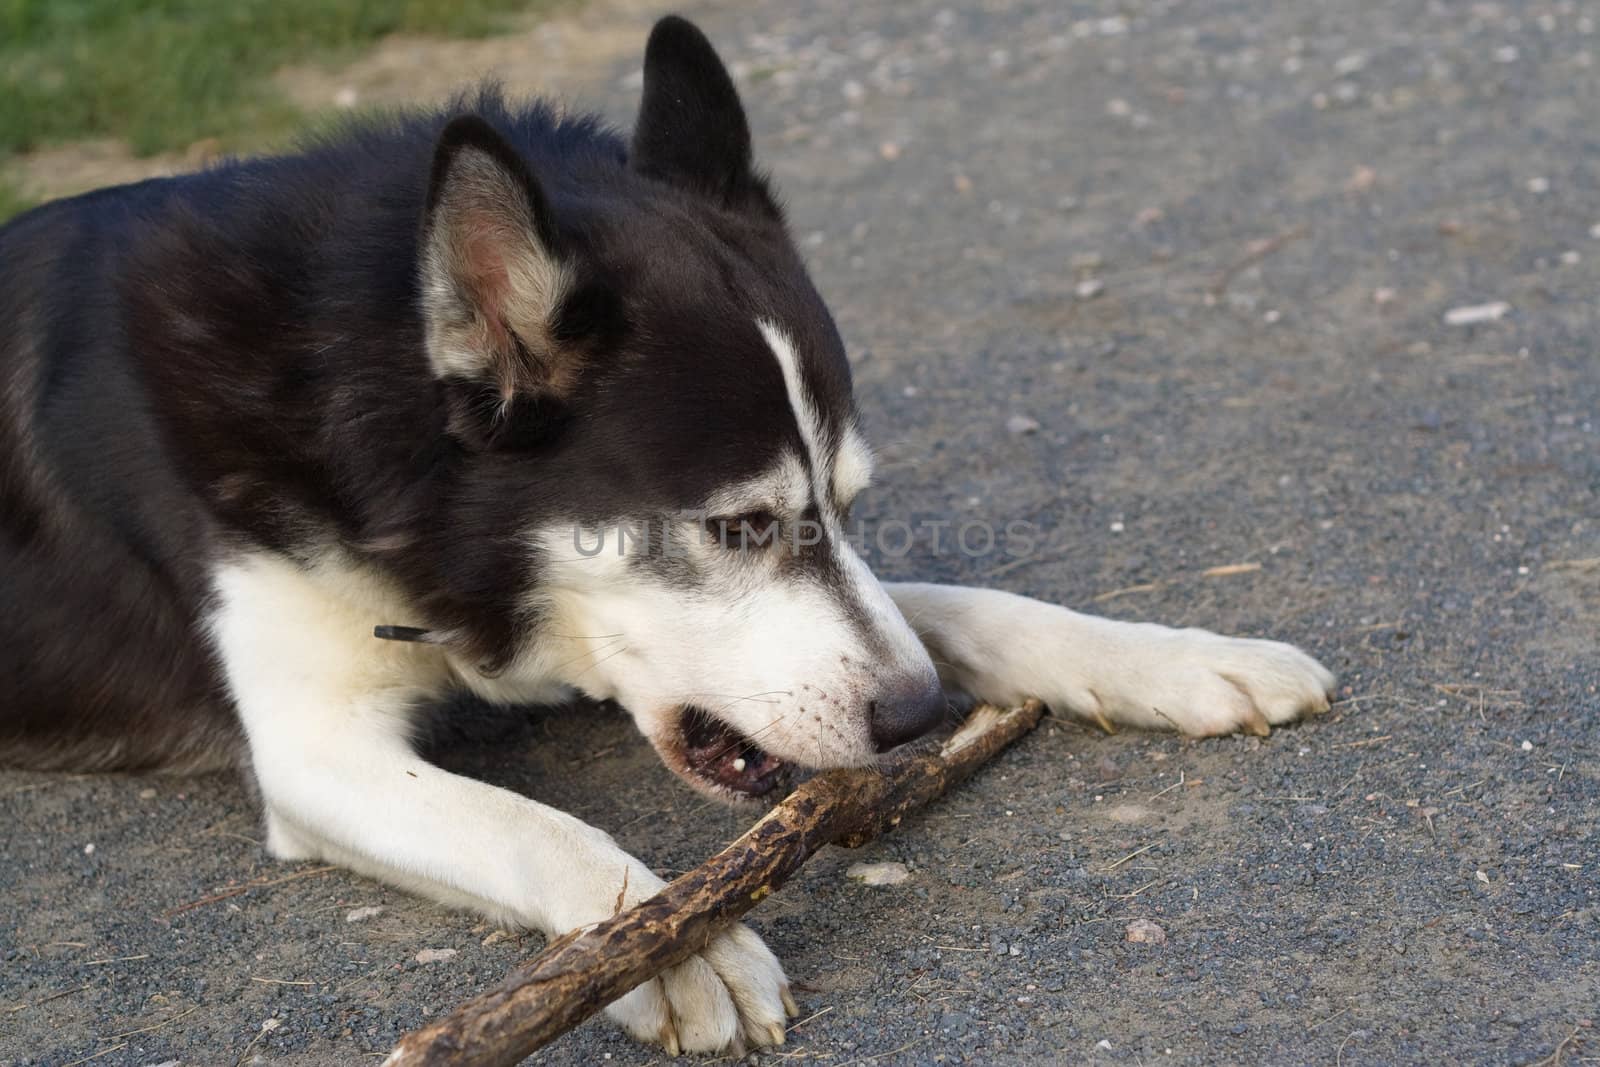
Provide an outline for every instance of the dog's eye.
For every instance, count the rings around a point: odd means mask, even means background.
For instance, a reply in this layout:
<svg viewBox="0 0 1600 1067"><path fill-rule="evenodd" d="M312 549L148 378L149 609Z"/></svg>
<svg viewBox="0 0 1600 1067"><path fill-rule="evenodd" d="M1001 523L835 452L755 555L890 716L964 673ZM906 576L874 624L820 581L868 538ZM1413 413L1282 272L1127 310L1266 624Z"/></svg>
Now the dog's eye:
<svg viewBox="0 0 1600 1067"><path fill-rule="evenodd" d="M778 520L772 513L764 510L758 510L735 516L714 517L706 520L707 529L713 539L724 548L733 551L755 550L767 547L775 543L778 530Z"/></svg>

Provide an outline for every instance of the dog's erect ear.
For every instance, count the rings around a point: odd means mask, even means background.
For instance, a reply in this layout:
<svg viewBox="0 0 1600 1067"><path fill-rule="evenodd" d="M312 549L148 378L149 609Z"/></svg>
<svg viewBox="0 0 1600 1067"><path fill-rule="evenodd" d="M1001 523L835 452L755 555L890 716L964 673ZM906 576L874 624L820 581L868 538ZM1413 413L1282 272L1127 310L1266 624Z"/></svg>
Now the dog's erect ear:
<svg viewBox="0 0 1600 1067"><path fill-rule="evenodd" d="M778 214L763 179L753 171L749 125L731 77L705 35L689 21L677 16L666 16L657 22L646 45L642 98L632 144L631 161L636 172L696 191L731 207L753 207L772 215Z"/></svg>
<svg viewBox="0 0 1600 1067"><path fill-rule="evenodd" d="M534 406L566 396L576 382L581 352L559 336L559 310L572 289L573 274L563 256L549 206L537 180L512 147L482 118L465 115L448 123L436 145L420 244L421 299L428 357L435 375L454 393L466 398L451 415L451 431L484 445L497 435L515 405Z"/></svg>

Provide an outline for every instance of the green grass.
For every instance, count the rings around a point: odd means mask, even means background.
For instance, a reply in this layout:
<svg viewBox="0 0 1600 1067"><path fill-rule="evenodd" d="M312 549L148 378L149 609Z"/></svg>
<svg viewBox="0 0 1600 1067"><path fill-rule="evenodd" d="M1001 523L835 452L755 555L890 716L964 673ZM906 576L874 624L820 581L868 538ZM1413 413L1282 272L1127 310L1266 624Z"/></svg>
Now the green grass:
<svg viewBox="0 0 1600 1067"><path fill-rule="evenodd" d="M240 150L280 141L300 127L305 118L273 87L269 75L286 64L344 54L389 33L410 32L465 36L495 32L508 13L549 4L548 0L0 0L0 166L10 156L43 146L92 137L121 138L140 156L180 148L215 136L227 150ZM26 200L0 178L0 219L21 209Z"/></svg>

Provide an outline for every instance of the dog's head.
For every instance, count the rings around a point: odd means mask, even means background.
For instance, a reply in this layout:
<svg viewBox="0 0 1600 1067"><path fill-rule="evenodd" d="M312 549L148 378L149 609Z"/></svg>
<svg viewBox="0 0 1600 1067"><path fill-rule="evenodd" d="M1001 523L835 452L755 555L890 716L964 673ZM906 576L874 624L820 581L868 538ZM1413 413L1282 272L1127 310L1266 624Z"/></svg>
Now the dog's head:
<svg viewBox="0 0 1600 1067"><path fill-rule="evenodd" d="M499 576L515 592L516 650L483 689L551 679L624 704L671 768L702 790L732 798L770 791L785 763L818 768L860 764L935 724L945 708L935 669L912 630L847 540L845 524L853 501L871 478L872 457L857 428L849 364L830 316L807 276L766 180L752 165L748 124L730 77L702 33L682 19L659 22L647 46L642 107L626 164L579 137L559 162L479 117L458 118L442 131L419 249L426 344L453 438L471 466L454 521L476 533L494 527L522 553L526 573Z"/></svg>

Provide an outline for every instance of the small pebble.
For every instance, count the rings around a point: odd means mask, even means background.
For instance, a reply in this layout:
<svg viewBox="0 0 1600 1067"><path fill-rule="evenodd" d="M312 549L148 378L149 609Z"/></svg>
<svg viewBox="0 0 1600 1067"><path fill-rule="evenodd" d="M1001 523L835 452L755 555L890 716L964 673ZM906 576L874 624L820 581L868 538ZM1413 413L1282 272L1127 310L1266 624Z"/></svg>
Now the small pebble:
<svg viewBox="0 0 1600 1067"><path fill-rule="evenodd" d="M1125 940L1132 943L1164 944L1167 938L1164 930L1161 926L1150 920L1141 918L1129 922L1125 929Z"/></svg>
<svg viewBox="0 0 1600 1067"><path fill-rule="evenodd" d="M1535 177L1529 179L1526 184L1528 191L1537 195L1541 195L1550 191L1550 183L1548 179L1544 177Z"/></svg>
<svg viewBox="0 0 1600 1067"><path fill-rule="evenodd" d="M1523 752L1532 751L1534 747L1530 740L1522 740L1520 747Z"/></svg>
<svg viewBox="0 0 1600 1067"><path fill-rule="evenodd" d="M1347 193L1355 194L1369 192L1377 183L1378 175L1375 169L1369 166L1363 165L1357 167L1345 184L1344 188Z"/></svg>
<svg viewBox="0 0 1600 1067"><path fill-rule="evenodd" d="M1448 325L1472 325L1499 320L1511 310L1511 306L1502 300L1489 303L1456 307L1446 311L1443 321Z"/></svg>
<svg viewBox="0 0 1600 1067"><path fill-rule="evenodd" d="M1041 427L1038 421L1024 414L1014 414L1007 419L1006 426L1007 431L1014 435L1022 435L1036 433Z"/></svg>
<svg viewBox="0 0 1600 1067"><path fill-rule="evenodd" d="M427 964L448 961L458 954L458 950L449 948L437 949L430 948L419 951L414 957L416 962L420 964Z"/></svg>
<svg viewBox="0 0 1600 1067"><path fill-rule="evenodd" d="M1088 278L1078 283L1075 289L1076 296L1082 300L1092 299L1101 294L1105 287L1104 282L1096 278Z"/></svg>
<svg viewBox="0 0 1600 1067"><path fill-rule="evenodd" d="M868 886L879 886L899 884L908 880L911 875L906 866L898 862L878 862L876 863L857 863L850 866L846 872L847 877L859 881Z"/></svg>
<svg viewBox="0 0 1600 1067"><path fill-rule="evenodd" d="M745 759L741 757L733 759L732 764L733 769L738 772L742 772L746 769L747 763Z"/></svg>
<svg viewBox="0 0 1600 1067"><path fill-rule="evenodd" d="M370 905L352 909L345 914L345 922L350 923L359 922L379 915L384 911L384 907L380 905Z"/></svg>

